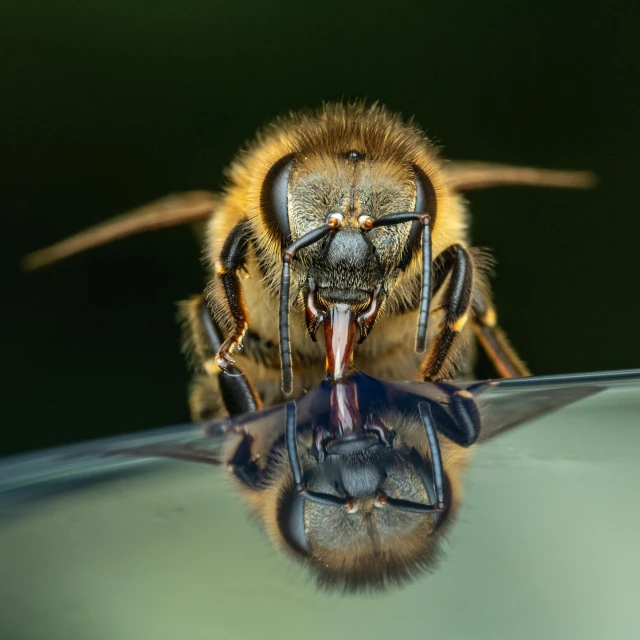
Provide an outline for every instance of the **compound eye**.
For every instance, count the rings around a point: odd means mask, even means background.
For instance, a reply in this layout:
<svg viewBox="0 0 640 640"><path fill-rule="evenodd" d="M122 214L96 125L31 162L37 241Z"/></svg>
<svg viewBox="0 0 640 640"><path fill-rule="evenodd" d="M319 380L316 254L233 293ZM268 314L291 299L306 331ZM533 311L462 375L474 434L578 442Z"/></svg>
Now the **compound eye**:
<svg viewBox="0 0 640 640"><path fill-rule="evenodd" d="M436 216L437 204L435 190L431 181L424 171L415 164L411 166L414 173L414 182L416 190L415 213L427 213L431 216L432 226L435 221ZM408 267L412 260L415 251L419 250L422 230L420 222L415 221L412 226L408 241L399 264L399 269L403 271Z"/></svg>
<svg viewBox="0 0 640 640"><path fill-rule="evenodd" d="M261 207L267 226L274 236L280 239L283 247L291 244L291 237L288 210L288 188L290 174L296 159L295 154L288 154L275 163L268 172L262 186L260 200Z"/></svg>
<svg viewBox="0 0 640 640"><path fill-rule="evenodd" d="M435 190L431 181L424 171L416 165L411 165L414 172L414 182L416 186L416 196L415 213L428 213L434 221L436 212L436 197Z"/></svg>

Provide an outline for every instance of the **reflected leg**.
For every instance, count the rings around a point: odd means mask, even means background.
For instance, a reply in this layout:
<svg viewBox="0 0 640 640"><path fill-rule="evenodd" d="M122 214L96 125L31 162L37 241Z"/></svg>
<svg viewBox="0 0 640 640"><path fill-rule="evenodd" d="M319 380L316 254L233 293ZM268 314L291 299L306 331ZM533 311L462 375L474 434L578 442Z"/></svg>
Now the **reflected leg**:
<svg viewBox="0 0 640 640"><path fill-rule="evenodd" d="M454 385L439 381L438 386L447 394L450 413L456 428L455 434L448 434L443 431L443 434L461 446L469 446L478 440L481 430L481 417L473 394L470 390L460 389Z"/></svg>

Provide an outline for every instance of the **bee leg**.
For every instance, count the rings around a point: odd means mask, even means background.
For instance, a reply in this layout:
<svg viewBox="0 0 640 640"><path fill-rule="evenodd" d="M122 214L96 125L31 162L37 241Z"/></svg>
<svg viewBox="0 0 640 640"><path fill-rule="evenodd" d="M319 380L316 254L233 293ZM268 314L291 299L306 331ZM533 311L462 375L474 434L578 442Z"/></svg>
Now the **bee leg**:
<svg viewBox="0 0 640 640"><path fill-rule="evenodd" d="M447 394L449 399L448 404L455 427L455 432L449 432L443 431L444 435L461 446L467 447L476 442L481 432L481 417L473 393L467 389L462 389L442 381L436 384ZM447 424L444 421L440 424Z"/></svg>
<svg viewBox="0 0 640 640"><path fill-rule="evenodd" d="M474 290L473 297L473 323L476 337L497 371L503 378L524 377L530 376L531 373L509 342L504 332L497 324L497 317L495 309L491 303L489 296L480 290Z"/></svg>
<svg viewBox="0 0 640 640"><path fill-rule="evenodd" d="M240 344L250 322L238 273L245 268L247 252L249 245L249 226L247 220L242 220L232 229L223 246L217 266L217 274L224 290L224 294L233 323L230 334L217 351L216 360L218 367L224 371L228 371L230 365L235 363L232 353Z"/></svg>
<svg viewBox="0 0 640 640"><path fill-rule="evenodd" d="M440 263L434 274L433 288L434 294L442 285L450 271L450 278L441 307L444 311L444 318L441 329L434 340L420 369L420 380L431 381L454 376L458 351L456 347L460 339L460 334L469 317L472 295L474 270L472 259L468 251L458 243L448 248L438 257Z"/></svg>
<svg viewBox="0 0 640 640"><path fill-rule="evenodd" d="M222 375L216 363L216 356L223 343L223 334L214 320L203 296L196 296L181 305L181 314L185 331L185 350L190 353L196 367L206 373L195 378L190 397L190 404L192 416L195 421L208 420L227 415L234 415L262 409L262 403L257 392L248 377L235 365L230 365L227 371L230 375Z"/></svg>
<svg viewBox="0 0 640 640"><path fill-rule="evenodd" d="M245 432L243 436L231 457L227 462L228 467L230 471L242 484L248 488L256 488L261 481L262 471L257 463L257 459L253 454L253 449L254 437Z"/></svg>

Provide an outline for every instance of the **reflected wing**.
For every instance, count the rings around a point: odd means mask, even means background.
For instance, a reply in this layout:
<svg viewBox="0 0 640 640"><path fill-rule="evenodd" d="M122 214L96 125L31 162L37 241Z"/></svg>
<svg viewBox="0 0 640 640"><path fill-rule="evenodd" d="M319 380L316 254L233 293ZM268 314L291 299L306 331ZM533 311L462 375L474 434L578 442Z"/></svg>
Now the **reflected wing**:
<svg viewBox="0 0 640 640"><path fill-rule="evenodd" d="M357 387L358 406L363 418L373 415L380 417L390 412L402 415L408 420L420 420L419 404L426 402L430 407L436 428L443 436L463 447L487 440L514 427L521 425L612 387L627 384L640 383L640 369L633 370L580 374L541 376L491 381L429 383L382 381L358 372L351 377L349 384ZM285 414L284 404L269 409L242 415L207 425L200 432L200 440L189 445L135 448L119 452L134 455L153 455L209 463L219 462L211 452L211 443L228 434L248 432L259 437L265 434L284 434ZM328 424L331 412L331 383L324 382L297 400L296 430L303 435L315 424ZM468 391L473 398L452 398L459 391Z"/></svg>
<svg viewBox="0 0 640 640"><path fill-rule="evenodd" d="M43 482L62 481L72 481L76 478L85 478L111 471L119 471L154 457L167 457L168 453L178 453L185 448L192 448L195 443L203 442L202 431L199 425L188 424L150 431L134 435L124 435L92 442L82 443L0 459L0 493ZM169 457L183 458L179 455L170 455ZM128 452L128 456L115 455Z"/></svg>
<svg viewBox="0 0 640 640"><path fill-rule="evenodd" d="M465 383L465 387L477 395L477 402L482 418L479 441L486 441L505 431L534 419L553 412L582 399L616 386L640 382L640 369L596 373L537 376L496 381L478 388L473 384Z"/></svg>

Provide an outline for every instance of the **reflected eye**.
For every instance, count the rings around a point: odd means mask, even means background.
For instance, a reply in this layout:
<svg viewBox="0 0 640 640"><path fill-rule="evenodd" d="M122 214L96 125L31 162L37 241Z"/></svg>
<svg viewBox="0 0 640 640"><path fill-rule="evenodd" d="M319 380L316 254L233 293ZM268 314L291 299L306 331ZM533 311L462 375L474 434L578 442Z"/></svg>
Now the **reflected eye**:
<svg viewBox="0 0 640 640"><path fill-rule="evenodd" d="M267 174L262 186L260 200L262 212L267 226L273 235L280 240L283 247L291 243L291 238L288 211L288 186L290 174L296 159L295 154L288 154L274 164Z"/></svg>
<svg viewBox="0 0 640 640"><path fill-rule="evenodd" d="M306 556L309 552L305 529L304 518L304 512L305 500L302 495L294 491L286 496L280 506L277 519L280 532L287 543L293 550L302 555Z"/></svg>

